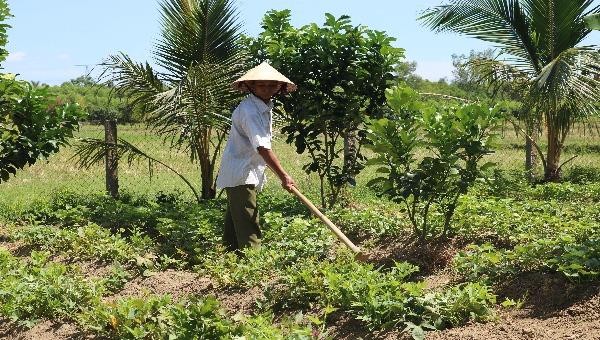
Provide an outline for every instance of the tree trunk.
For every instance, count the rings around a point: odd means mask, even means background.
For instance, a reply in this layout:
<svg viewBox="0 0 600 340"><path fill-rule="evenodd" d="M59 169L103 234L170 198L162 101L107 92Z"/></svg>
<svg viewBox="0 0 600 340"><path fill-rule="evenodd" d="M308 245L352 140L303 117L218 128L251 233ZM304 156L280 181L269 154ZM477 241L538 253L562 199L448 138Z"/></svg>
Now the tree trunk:
<svg viewBox="0 0 600 340"><path fill-rule="evenodd" d="M198 160L200 165L201 177L201 199L212 199L216 197L216 191L214 185L214 164L211 157L210 152L210 141L211 135L210 130L204 130L201 134L199 145L200 147L198 151Z"/></svg>
<svg viewBox="0 0 600 340"><path fill-rule="evenodd" d="M355 184L355 169L358 146L358 139L356 130L349 130L346 134L344 138L344 147L343 172L347 177L348 183Z"/></svg>
<svg viewBox="0 0 600 340"><path fill-rule="evenodd" d="M201 165L201 180L202 190L201 199L212 199L216 197L216 191L214 187L214 175L213 170L214 166L210 162L210 158L208 157L205 159L201 159L200 162L202 163L206 163L205 165Z"/></svg>
<svg viewBox="0 0 600 340"><path fill-rule="evenodd" d="M118 166L118 161L117 152L114 146L117 144L117 120L105 120L105 143L112 146L106 148L105 159L105 175L106 191L114 198L119 198Z"/></svg>
<svg viewBox="0 0 600 340"><path fill-rule="evenodd" d="M560 179L560 159L562 148L561 141L559 137L559 131L555 128L548 124L548 137L547 135L548 143L548 150L546 160L546 165L544 181L548 182L558 182Z"/></svg>
<svg viewBox="0 0 600 340"><path fill-rule="evenodd" d="M531 138L536 138L528 132L528 136L525 136L525 167L527 174L528 180L533 183L534 177L534 169L536 164L537 154L536 150L533 145L535 141L529 138L531 135Z"/></svg>

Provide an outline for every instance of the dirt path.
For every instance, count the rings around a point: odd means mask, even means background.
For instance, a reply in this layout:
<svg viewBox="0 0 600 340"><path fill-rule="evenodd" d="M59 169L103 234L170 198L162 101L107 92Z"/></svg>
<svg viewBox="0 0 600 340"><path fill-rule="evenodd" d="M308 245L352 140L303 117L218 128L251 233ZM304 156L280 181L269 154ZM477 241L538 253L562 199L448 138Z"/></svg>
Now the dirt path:
<svg viewBox="0 0 600 340"><path fill-rule="evenodd" d="M104 298L105 301L112 301L120 298L131 297L136 297L140 298L149 295L157 295L170 294L174 301L191 294L200 295L213 287L210 279L204 278L193 272L170 270L157 272L147 277L140 276L126 283L122 290L113 295Z"/></svg>
<svg viewBox="0 0 600 340"><path fill-rule="evenodd" d="M76 325L67 322L53 321L42 321L30 329L19 328L17 325L5 319L0 319L0 339L15 340L71 340L90 339L80 332Z"/></svg>

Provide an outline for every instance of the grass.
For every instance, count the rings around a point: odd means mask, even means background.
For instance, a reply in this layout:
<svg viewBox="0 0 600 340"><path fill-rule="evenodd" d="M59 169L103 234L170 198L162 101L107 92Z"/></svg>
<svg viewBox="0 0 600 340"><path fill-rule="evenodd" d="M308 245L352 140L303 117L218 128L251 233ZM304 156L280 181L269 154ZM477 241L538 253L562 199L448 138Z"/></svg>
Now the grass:
<svg viewBox="0 0 600 340"><path fill-rule="evenodd" d="M98 193L104 191L105 185L103 165L87 170L79 169L72 158L74 148L66 147L57 154L28 168L1 185L0 204L18 205L30 203L35 200L48 198L55 192L66 189L83 193ZM182 181L166 169L158 166L150 179L147 163L139 162L130 167L122 163L119 170L119 182L121 191L139 195L144 194L154 195L159 192L182 192L187 196L191 197ZM193 183L199 186L200 176L196 165L191 163L186 152L170 150L160 137L149 132L140 125L120 125L118 134L158 159L165 161L186 176ZM600 140L597 131L576 126L567 143L562 159L566 160L576 155L578 156L563 169L568 173L573 168L600 168L600 155L597 151ZM308 160L308 156L296 154L294 147L285 143L282 135L274 141L274 148L283 165L290 173L308 197L318 202L318 188L312 184L318 182L316 175L309 176L301 168ZM497 163L498 168L506 170L522 170L523 159L522 138L516 136L512 129L507 128L502 131L497 151L485 160ZM103 127L99 125L83 125L76 137L103 138ZM357 179L359 189L373 176L373 169L366 168ZM266 191L279 190L279 183L272 174L266 186ZM544 146L543 136L539 143Z"/></svg>
<svg viewBox="0 0 600 340"><path fill-rule="evenodd" d="M94 193L103 192L105 187L104 172L103 166L98 166L88 170L78 168L73 157L73 147L66 147L48 159L41 161L19 173L1 186L0 204L27 204L38 199L47 199L55 192L67 189L83 193ZM159 192L175 192L180 191L191 197L185 184L165 168L158 166L150 179L147 162L136 162L130 167L122 163L119 169L119 184L122 191L134 194L155 194ZM171 165L189 179L192 183L199 185L200 175L196 165L191 163L187 154L182 151L174 151L168 148L160 137L149 133L141 125L121 125L119 129L119 137L126 139L158 159L162 160ZM276 139L275 148L280 153L280 157L300 185L305 188L311 188L308 184L315 180L304 174L301 168L306 159L305 155L298 157L292 148L285 144L281 139ZM98 125L83 125L76 137L85 138L103 138L103 127ZM279 183L271 177L267 185L269 189L278 188Z"/></svg>

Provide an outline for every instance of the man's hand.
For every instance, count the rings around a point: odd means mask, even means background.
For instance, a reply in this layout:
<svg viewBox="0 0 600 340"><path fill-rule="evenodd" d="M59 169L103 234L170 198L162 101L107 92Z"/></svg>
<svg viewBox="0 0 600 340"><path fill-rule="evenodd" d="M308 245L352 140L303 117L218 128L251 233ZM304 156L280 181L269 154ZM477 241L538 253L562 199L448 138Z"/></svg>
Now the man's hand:
<svg viewBox="0 0 600 340"><path fill-rule="evenodd" d="M292 192L292 187L296 187L296 184L292 177L286 174L286 175L281 178L282 186L285 189L289 192Z"/></svg>

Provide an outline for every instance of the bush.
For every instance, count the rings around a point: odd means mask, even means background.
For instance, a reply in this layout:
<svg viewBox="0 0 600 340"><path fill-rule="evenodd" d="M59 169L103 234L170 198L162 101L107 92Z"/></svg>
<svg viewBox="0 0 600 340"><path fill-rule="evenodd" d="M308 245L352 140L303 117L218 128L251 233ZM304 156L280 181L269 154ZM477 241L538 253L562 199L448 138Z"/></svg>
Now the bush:
<svg viewBox="0 0 600 340"><path fill-rule="evenodd" d="M15 175L17 171L29 165L33 165L39 158L45 158L58 151L60 147L68 144L67 139L73 137L73 133L78 127L78 121L85 116L78 106L74 104L55 102L49 93L47 87L39 88L34 87L29 83L16 80L14 76L2 75L0 81L0 136L0 183L7 181L11 175Z"/></svg>
<svg viewBox="0 0 600 340"><path fill-rule="evenodd" d="M576 166L572 166L567 170L563 176L563 181L570 182L576 184L582 184L595 183L600 182L600 170L596 167Z"/></svg>
<svg viewBox="0 0 600 340"><path fill-rule="evenodd" d="M408 88L396 87L386 91L389 106L395 112L391 118L370 122L370 148L378 155L367 163L378 166L377 176L367 184L380 193L405 207L414 232L422 241L439 236L444 237L451 232L451 221L459 200L491 164L478 165L484 156L491 153L492 132L500 123L503 116L501 105L491 109L481 104L471 104L458 107L438 107L426 106L418 100L418 93ZM422 157L417 156L417 152L424 153Z"/></svg>

